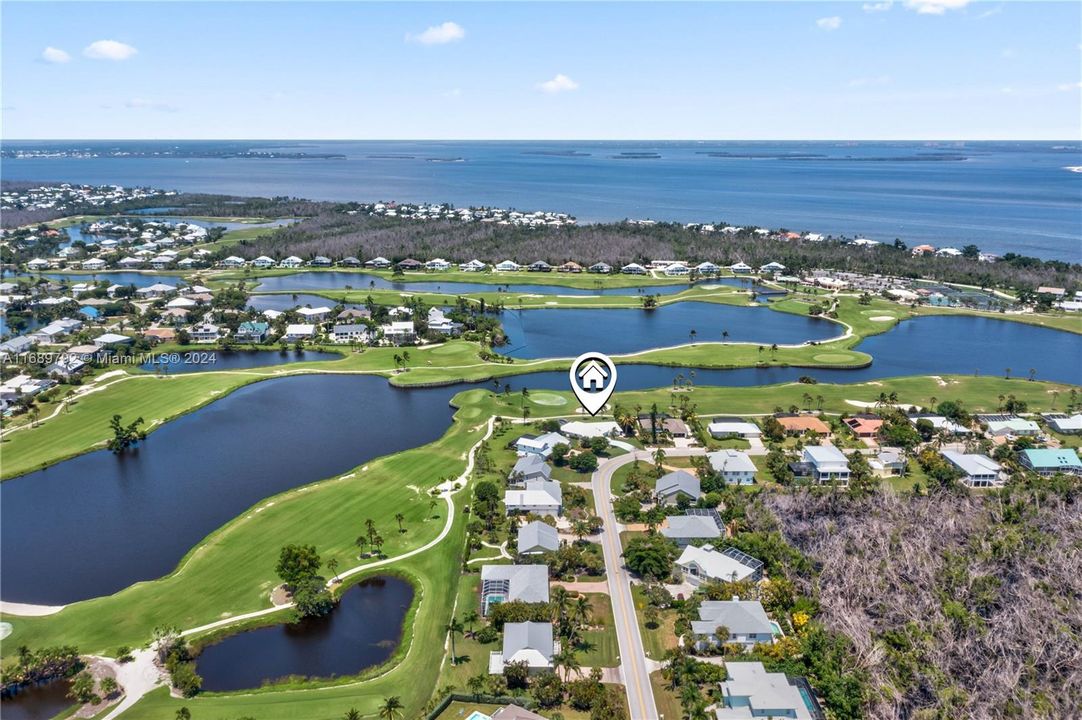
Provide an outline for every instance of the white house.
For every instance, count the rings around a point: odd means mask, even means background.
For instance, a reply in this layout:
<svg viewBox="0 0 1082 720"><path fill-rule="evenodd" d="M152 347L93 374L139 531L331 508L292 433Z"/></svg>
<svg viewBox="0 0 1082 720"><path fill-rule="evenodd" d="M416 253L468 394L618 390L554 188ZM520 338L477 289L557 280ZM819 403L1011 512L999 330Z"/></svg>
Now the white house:
<svg viewBox="0 0 1082 720"><path fill-rule="evenodd" d="M625 274L642 275L648 274L648 270L643 266L637 263L631 263L621 267L621 273Z"/></svg>
<svg viewBox="0 0 1082 720"><path fill-rule="evenodd" d="M962 473L961 482L971 487L989 487L1002 485L1001 466L990 458L982 454L966 454L951 450L943 450L940 455Z"/></svg>
<svg viewBox="0 0 1082 720"><path fill-rule="evenodd" d="M450 262L442 258L435 258L426 262L424 266L427 271L444 271L449 270L452 266Z"/></svg>
<svg viewBox="0 0 1082 720"><path fill-rule="evenodd" d="M512 272L521 270L522 265L510 260L503 260L495 266L495 270L501 272Z"/></svg>
<svg viewBox="0 0 1082 720"><path fill-rule="evenodd" d="M381 256L369 260L364 263L364 266L375 269L384 269L391 266L391 261Z"/></svg>
<svg viewBox="0 0 1082 720"><path fill-rule="evenodd" d="M812 720L819 715L813 713L808 703L814 701L806 699L800 687L794 684L785 673L767 671L761 662L726 662L727 679L720 684L722 698L715 706L716 720L746 720L750 718L783 718L799 720Z"/></svg>
<svg viewBox="0 0 1082 720"><path fill-rule="evenodd" d="M760 601L743 601L735 598L728 601L704 601L699 608L699 620L692 620L691 625L692 632L696 639L696 647L703 648L721 643L742 645L746 651L761 643L773 643L774 629ZM716 633L719 627L727 628L728 636L719 638Z"/></svg>
<svg viewBox="0 0 1082 720"><path fill-rule="evenodd" d="M550 432L538 436L524 435L517 440L515 444L516 451L519 455L532 454L537 454L544 458L548 458L551 454L553 447L558 444L562 444L571 445L571 441L562 434L554 432Z"/></svg>
<svg viewBox="0 0 1082 720"><path fill-rule="evenodd" d="M728 267L733 274L746 274L752 272L752 268L748 265L742 262L738 262Z"/></svg>
<svg viewBox="0 0 1082 720"><path fill-rule="evenodd" d="M284 259L279 263L279 267L284 268L298 268L302 267L304 263L302 258L295 256L291 256Z"/></svg>
<svg viewBox="0 0 1082 720"><path fill-rule="evenodd" d="M713 470L719 474L728 485L750 485L754 483L757 468L747 453L732 449L724 449L716 452L708 453L707 457Z"/></svg>
<svg viewBox="0 0 1082 720"><path fill-rule="evenodd" d="M332 312L332 308L325 306L321 306L316 308L302 307L297 308L296 311L303 319L309 322L321 322L327 319Z"/></svg>
<svg viewBox="0 0 1082 720"><path fill-rule="evenodd" d="M557 481L533 480L524 483L524 488L520 489L511 488L505 491L504 501L508 515L515 513L545 515L555 517L559 516L562 508L562 487Z"/></svg>
<svg viewBox="0 0 1082 720"><path fill-rule="evenodd" d="M1029 436L1033 437L1041 435L1041 429L1035 421L1014 417L1006 419L987 420L988 433L993 436L1002 437L1011 436L1015 437L1022 436Z"/></svg>
<svg viewBox="0 0 1082 720"><path fill-rule="evenodd" d="M679 276L686 276L690 274L691 270L687 265L681 262L676 262L667 266L664 271L664 275L672 277Z"/></svg>
<svg viewBox="0 0 1082 720"><path fill-rule="evenodd" d="M219 266L226 268L240 268L245 266L245 259L238 256L229 256L219 262Z"/></svg>
<svg viewBox="0 0 1082 720"><path fill-rule="evenodd" d="M603 262L599 262L592 265L587 270L592 273L607 274L611 273L613 269L611 265Z"/></svg>
<svg viewBox="0 0 1082 720"><path fill-rule="evenodd" d="M694 475L683 470L678 470L664 475L656 481L654 495L659 505L676 504L681 496L693 501L698 500L701 495L701 488L699 478Z"/></svg>
<svg viewBox="0 0 1082 720"><path fill-rule="evenodd" d="M493 605L507 602L548 603L549 597L548 566L541 564L527 565L484 565L481 569L481 589L480 594L481 614L486 617Z"/></svg>
<svg viewBox="0 0 1082 720"><path fill-rule="evenodd" d="M519 555L538 555L559 549L560 543L557 528L541 521L532 521L519 528L517 535L517 551Z"/></svg>
<svg viewBox="0 0 1082 720"><path fill-rule="evenodd" d="M759 273L773 273L784 272L787 268L783 264L776 262L770 262L759 267Z"/></svg>
<svg viewBox="0 0 1082 720"><path fill-rule="evenodd" d="M405 321L395 321L379 326L384 339L391 343L396 345L411 342L415 339L416 335L415 327L412 320Z"/></svg>
<svg viewBox="0 0 1082 720"><path fill-rule="evenodd" d="M1067 434L1078 433L1082 432L1082 413L1077 413L1070 416L1059 413L1050 413L1042 415L1051 428L1058 433Z"/></svg>
<svg viewBox="0 0 1082 720"><path fill-rule="evenodd" d="M575 438L611 437L615 437L620 434L620 427L617 423L610 421L587 422L579 421L570 421L563 424L560 429L561 433L567 436Z"/></svg>
<svg viewBox="0 0 1082 720"><path fill-rule="evenodd" d="M92 258L82 262L81 266L83 270L97 271L105 268L108 265L105 261L99 258Z"/></svg>
<svg viewBox="0 0 1082 720"><path fill-rule="evenodd" d="M715 275L719 273L722 268L714 263L706 261L708 262L703 262L697 265L695 269L701 275Z"/></svg>
<svg viewBox="0 0 1082 720"><path fill-rule="evenodd" d="M713 541L721 536L723 524L719 514L715 511L699 511L694 514L676 515L668 516L660 532L663 536L673 541L680 547L685 547L697 541Z"/></svg>
<svg viewBox="0 0 1082 720"><path fill-rule="evenodd" d="M832 445L813 445L805 447L803 453L803 461L811 465L813 478L819 482L827 482L836 481L844 484L848 484L850 472L847 458L839 449Z"/></svg>
<svg viewBox="0 0 1082 720"><path fill-rule="evenodd" d="M485 271L487 265L476 258L470 261L459 265L459 270L466 272L476 272Z"/></svg>
<svg viewBox="0 0 1082 720"><path fill-rule="evenodd" d="M288 341L306 340L314 337L316 330L315 325L311 324L288 324L282 338Z"/></svg>
<svg viewBox="0 0 1082 720"><path fill-rule="evenodd" d="M757 438L761 437L761 430L757 424L736 419L723 419L719 418L711 422L708 426L708 431L712 437L719 439L731 437L752 438Z"/></svg>
<svg viewBox="0 0 1082 720"><path fill-rule="evenodd" d="M34 271L38 271L47 269L51 266L49 261L41 258L34 258L26 263L27 269Z"/></svg>
<svg viewBox="0 0 1082 720"><path fill-rule="evenodd" d="M346 343L367 343L370 338L369 328L363 324L337 324L333 326L332 337L333 342L341 344Z"/></svg>
<svg viewBox="0 0 1082 720"><path fill-rule="evenodd" d="M194 326L190 329L189 333L193 341L199 343L209 343L216 342L221 335L220 328L212 323L204 323Z"/></svg>
<svg viewBox="0 0 1082 720"><path fill-rule="evenodd" d="M136 295L143 299L165 297L177 293L177 287L162 283L156 283L151 285L136 289Z"/></svg>
<svg viewBox="0 0 1082 720"><path fill-rule="evenodd" d="M503 673L506 665L512 663L525 663L530 675L553 669L553 657L556 653L557 644L554 639L552 622L519 622L505 624L503 641L501 651L491 651L489 661L489 674L498 675Z"/></svg>
<svg viewBox="0 0 1082 720"><path fill-rule="evenodd" d="M251 264L256 268L265 269L274 267L276 263L274 259L266 255L262 255L253 260Z"/></svg>
<svg viewBox="0 0 1082 720"><path fill-rule="evenodd" d="M696 587L703 582L737 582L750 578L757 581L762 575L762 562L734 548L729 548L724 552L719 552L710 545L699 546L687 545L680 556L675 562L685 580Z"/></svg>

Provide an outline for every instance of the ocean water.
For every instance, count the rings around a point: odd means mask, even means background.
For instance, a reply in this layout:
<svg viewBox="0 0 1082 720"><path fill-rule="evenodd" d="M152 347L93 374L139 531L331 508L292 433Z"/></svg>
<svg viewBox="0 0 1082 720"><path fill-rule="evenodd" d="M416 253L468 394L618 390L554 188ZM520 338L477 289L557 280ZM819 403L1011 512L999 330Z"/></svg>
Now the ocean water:
<svg viewBox="0 0 1082 720"><path fill-rule="evenodd" d="M1069 142L560 142L318 141L250 144L254 149L281 148L294 152L343 154L341 159L110 158L4 158L0 171L5 179L134 184L189 191L367 201L382 200L444 202L569 212L585 223L629 218L759 225L891 241L961 246L972 242L988 252L1013 252L1076 262L1082 261L1082 174L1067 168L1082 166L1082 145ZM4 149L72 147L72 142L5 141ZM148 146L214 149L224 142L132 143L145 150ZM125 146L119 142L79 142L77 147L98 150Z"/></svg>

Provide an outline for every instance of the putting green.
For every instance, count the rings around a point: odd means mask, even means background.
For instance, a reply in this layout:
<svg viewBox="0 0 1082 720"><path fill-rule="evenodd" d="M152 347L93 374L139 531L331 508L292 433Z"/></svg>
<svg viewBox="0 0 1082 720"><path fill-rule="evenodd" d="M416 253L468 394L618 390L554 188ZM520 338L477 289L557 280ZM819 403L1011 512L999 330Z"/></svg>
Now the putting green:
<svg viewBox="0 0 1082 720"><path fill-rule="evenodd" d="M463 349L460 345L449 343L431 349L429 352L434 355L462 354Z"/></svg>
<svg viewBox="0 0 1082 720"><path fill-rule="evenodd" d="M818 362L828 363L851 362L853 358L851 355L840 353L821 353L813 356L813 359Z"/></svg>
<svg viewBox="0 0 1082 720"><path fill-rule="evenodd" d="M529 399L535 404L547 406L561 406L567 404L567 399L558 395L547 393L531 393Z"/></svg>

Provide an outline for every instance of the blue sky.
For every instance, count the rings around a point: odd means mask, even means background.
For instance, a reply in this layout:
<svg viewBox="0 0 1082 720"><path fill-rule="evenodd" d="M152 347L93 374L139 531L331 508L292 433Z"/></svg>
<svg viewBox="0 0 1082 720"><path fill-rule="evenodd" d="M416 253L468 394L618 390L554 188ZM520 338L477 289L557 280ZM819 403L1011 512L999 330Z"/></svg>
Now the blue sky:
<svg viewBox="0 0 1082 720"><path fill-rule="evenodd" d="M95 3L2 2L3 138L620 139L1078 139L1082 133L1082 3L903 0L899 2L591 3Z"/></svg>

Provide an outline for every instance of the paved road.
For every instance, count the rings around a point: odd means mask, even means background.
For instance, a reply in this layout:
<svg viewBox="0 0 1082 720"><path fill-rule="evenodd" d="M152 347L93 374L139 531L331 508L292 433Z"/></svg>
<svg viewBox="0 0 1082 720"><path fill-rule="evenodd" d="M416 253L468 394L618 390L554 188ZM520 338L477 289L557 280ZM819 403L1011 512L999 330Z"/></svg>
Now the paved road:
<svg viewBox="0 0 1082 720"><path fill-rule="evenodd" d="M605 523L601 539L622 667L622 673L628 698L629 713L632 720L658 720L658 715L650 681L639 625L636 618L630 586L630 574L623 565L618 525L612 509L610 488L612 475L615 470L637 459L645 459L649 462L649 453L637 452L623 455L606 462L593 474L592 481L596 508Z"/></svg>
<svg viewBox="0 0 1082 720"><path fill-rule="evenodd" d="M658 665L646 658L639 624L636 617L630 583L631 575L623 564L618 525L612 508L611 477L617 469L636 460L653 464L652 451L646 450L619 456L602 464L591 478L596 507L605 524L601 539L622 667L622 674L628 697L630 720L660 720L648 674ZM671 457L705 454L702 448L666 448L666 454Z"/></svg>

